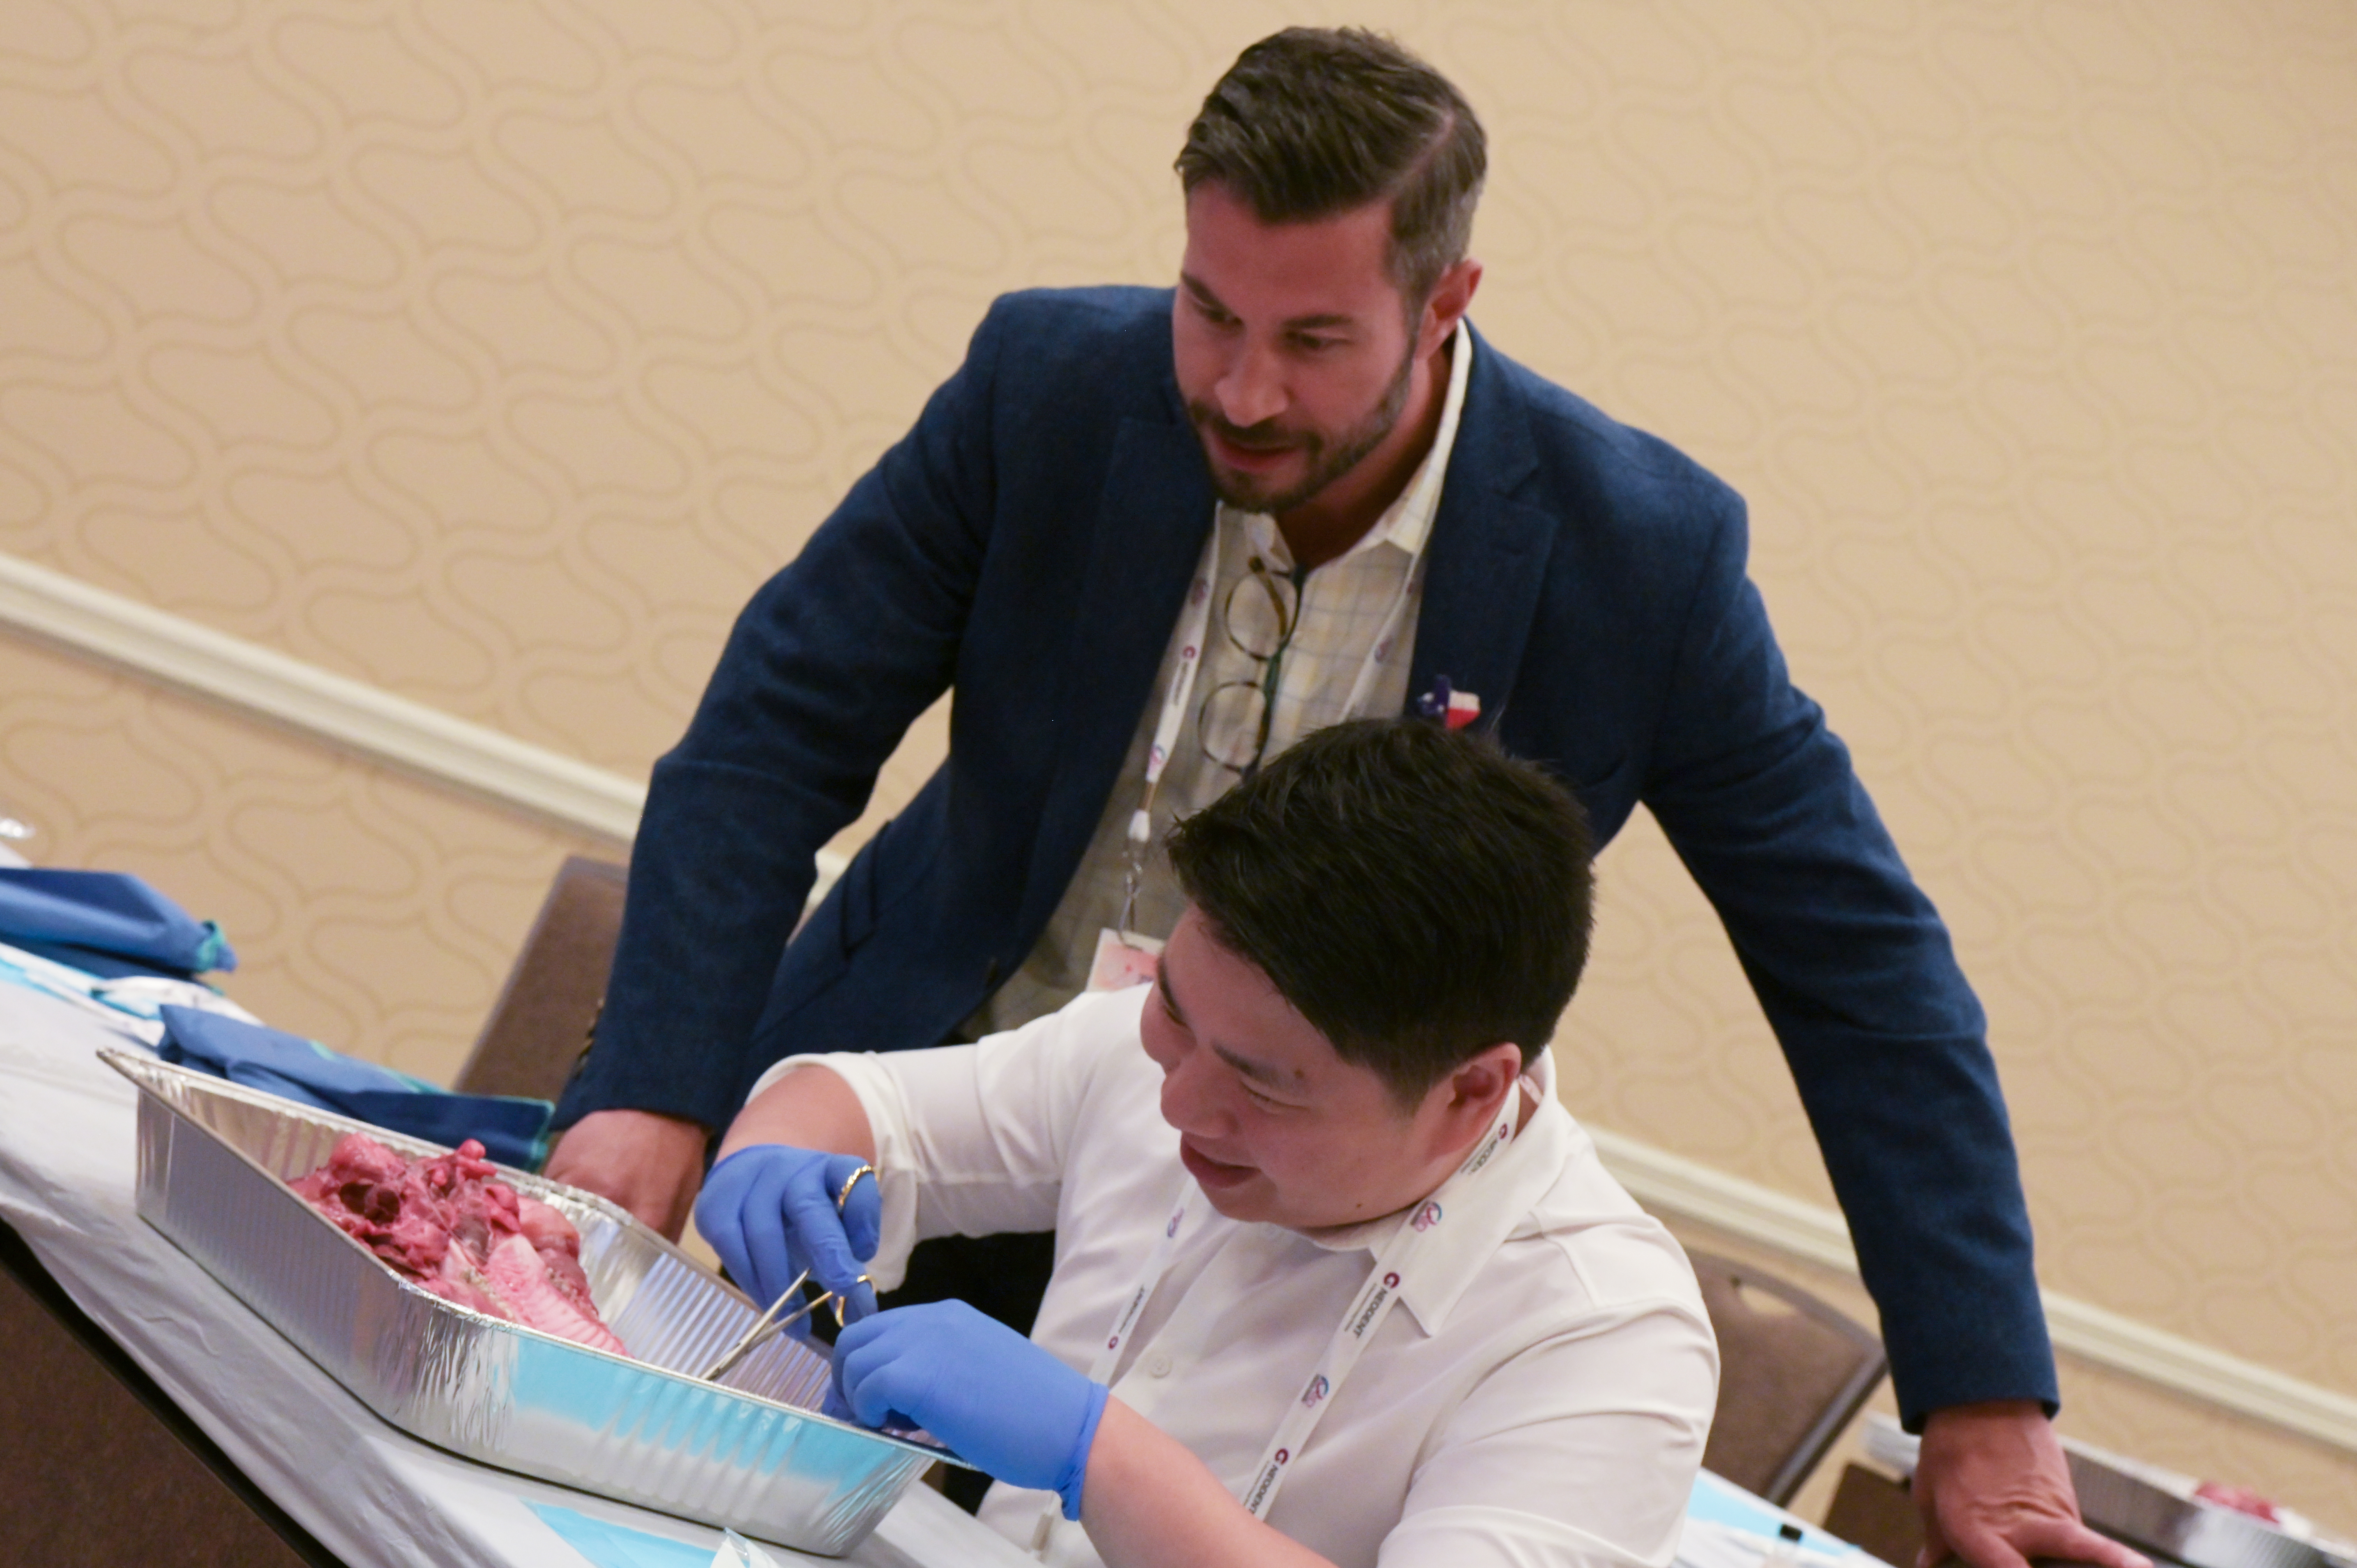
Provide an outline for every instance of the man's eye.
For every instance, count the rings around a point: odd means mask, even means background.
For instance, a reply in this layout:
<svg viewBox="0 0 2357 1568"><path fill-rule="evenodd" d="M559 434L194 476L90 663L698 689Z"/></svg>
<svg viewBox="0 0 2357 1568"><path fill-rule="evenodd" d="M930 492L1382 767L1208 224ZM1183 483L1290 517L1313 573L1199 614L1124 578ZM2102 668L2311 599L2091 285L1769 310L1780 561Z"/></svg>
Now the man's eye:
<svg viewBox="0 0 2357 1568"><path fill-rule="evenodd" d="M1297 336L1294 340L1296 347L1305 352L1320 353L1340 347L1341 340L1338 338L1310 336Z"/></svg>
<svg viewBox="0 0 2357 1568"><path fill-rule="evenodd" d="M1275 1100L1246 1082L1243 1087L1247 1097L1257 1108L1267 1110L1279 1110L1285 1108L1284 1102Z"/></svg>

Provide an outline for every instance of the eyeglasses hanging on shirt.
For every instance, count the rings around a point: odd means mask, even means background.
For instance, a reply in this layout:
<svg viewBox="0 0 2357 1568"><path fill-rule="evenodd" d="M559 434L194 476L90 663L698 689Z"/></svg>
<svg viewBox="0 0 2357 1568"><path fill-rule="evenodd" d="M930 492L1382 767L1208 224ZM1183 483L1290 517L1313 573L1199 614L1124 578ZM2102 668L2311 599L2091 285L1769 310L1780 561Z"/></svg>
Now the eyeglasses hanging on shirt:
<svg viewBox="0 0 2357 1568"><path fill-rule="evenodd" d="M1100 929L1086 989L1109 990L1152 980L1164 940L1135 931L1135 912L1153 832L1152 815L1160 782L1188 710L1197 710L1199 746L1208 759L1240 774L1259 765L1271 737L1283 657L1298 627L1307 571L1274 574L1255 552L1249 559L1249 568L1225 596L1222 635L1264 666L1255 682L1225 683L1197 708L1192 695L1210 633L1215 580L1222 553L1223 508L1214 514L1211 534L1181 611L1176 639L1176 664L1158 711L1138 800L1125 834L1123 900L1117 923ZM1420 562L1398 586L1350 691L1340 716L1352 717L1361 711L1422 577ZM1215 699L1235 704L1215 716L1210 710ZM1222 701L1219 693L1237 687L1243 691Z"/></svg>
<svg viewBox="0 0 2357 1568"><path fill-rule="evenodd" d="M1296 631L1306 571L1297 567L1288 574L1275 573L1255 553L1226 596L1222 617L1224 633L1234 647L1260 666L1254 679L1223 682L1208 693L1198 714L1198 741L1204 757L1222 767L1251 778L1264 758L1270 737L1284 657Z"/></svg>

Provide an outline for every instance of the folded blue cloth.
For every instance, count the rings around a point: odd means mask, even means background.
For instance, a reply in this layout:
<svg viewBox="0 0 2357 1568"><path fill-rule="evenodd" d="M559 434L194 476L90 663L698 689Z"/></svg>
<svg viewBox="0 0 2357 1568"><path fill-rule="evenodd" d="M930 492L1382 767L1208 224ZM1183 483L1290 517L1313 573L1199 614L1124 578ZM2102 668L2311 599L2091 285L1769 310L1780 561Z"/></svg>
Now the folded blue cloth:
<svg viewBox="0 0 2357 1568"><path fill-rule="evenodd" d="M237 959L217 923L199 921L135 875L110 872L0 867L0 939L88 970L90 963L69 954L78 952L179 976L236 968Z"/></svg>
<svg viewBox="0 0 2357 1568"><path fill-rule="evenodd" d="M474 1137L484 1144L492 1161L535 1172L547 1156L553 1105L548 1100L453 1093L407 1074L341 1055L307 1038L212 1013L167 1004L159 1009L167 1033L157 1050L163 1059L303 1103L448 1146Z"/></svg>

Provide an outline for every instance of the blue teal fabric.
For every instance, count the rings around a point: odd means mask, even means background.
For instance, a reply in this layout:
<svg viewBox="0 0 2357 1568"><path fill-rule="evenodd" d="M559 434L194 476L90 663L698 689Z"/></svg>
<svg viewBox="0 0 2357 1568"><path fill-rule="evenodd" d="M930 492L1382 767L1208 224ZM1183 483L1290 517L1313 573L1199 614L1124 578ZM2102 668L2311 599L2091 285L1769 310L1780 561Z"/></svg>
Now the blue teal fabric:
<svg viewBox="0 0 2357 1568"><path fill-rule="evenodd" d="M185 977L210 971L234 971L238 959L217 923L198 920L137 876L119 873L37 868L0 868L0 940L103 976L116 977L128 972L159 972Z"/></svg>
<svg viewBox="0 0 2357 1568"><path fill-rule="evenodd" d="M304 1037L213 1013L166 1004L160 1011L167 1031L157 1051L164 1059L306 1104L448 1146L473 1137L483 1144L491 1160L518 1168L535 1171L545 1159L553 1105L542 1099L454 1094L421 1079L342 1055Z"/></svg>
<svg viewBox="0 0 2357 1568"><path fill-rule="evenodd" d="M713 1549L695 1546L637 1530L596 1520L570 1509L539 1503L527 1503L527 1507L580 1555L597 1568L710 1568L716 1555Z"/></svg>
<svg viewBox="0 0 2357 1568"><path fill-rule="evenodd" d="M1211 521L1214 493L1173 375L1168 290L1114 288L1015 294L993 305L962 366L802 551L743 610L684 738L656 765L631 860L628 910L596 1045L560 1106L560 1125L603 1107L631 1106L724 1127L759 1071L789 1052L924 1047L944 1041L1034 945L1076 868L1118 777ZM1407 691L1478 693L1483 730L1565 780L1585 803L1600 845L1645 805L1715 907L1791 1067L1878 1305L1904 1420L1969 1400L2057 1396L2026 1208L1984 1016L1935 909L1915 885L1820 707L1794 686L1748 568L1747 511L1736 492L1663 441L1624 426L1480 339L1433 533ZM918 714L952 689L950 757L794 935L818 849L865 809L879 770Z"/></svg>

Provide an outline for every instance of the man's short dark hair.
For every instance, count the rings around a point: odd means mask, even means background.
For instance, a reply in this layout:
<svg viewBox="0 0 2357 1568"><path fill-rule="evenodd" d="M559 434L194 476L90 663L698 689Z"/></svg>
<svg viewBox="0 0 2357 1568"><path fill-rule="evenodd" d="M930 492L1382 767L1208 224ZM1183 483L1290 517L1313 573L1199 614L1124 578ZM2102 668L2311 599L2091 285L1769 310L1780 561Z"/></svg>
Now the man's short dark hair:
<svg viewBox="0 0 2357 1568"><path fill-rule="evenodd" d="M1362 29L1296 28L1283 30L1247 48L1207 96L1175 164L1188 194L1208 180L1228 188L1266 224L1318 220L1385 199L1392 202L1388 273L1413 311L1420 311L1444 271L1465 256L1486 167L1486 141L1480 122L1459 92L1434 69L1389 38Z"/></svg>
<svg viewBox="0 0 2357 1568"><path fill-rule="evenodd" d="M1551 1036L1586 962L1592 916L1591 844L1585 811L1567 789L1534 765L1508 757L1490 740L1419 719L1349 722L1313 733L1169 833L1168 853L1179 884L1222 944L1256 966L1344 1059L1378 1073L1403 1105L1413 1105L1458 1065L1500 1042L1520 1046L1526 1067Z"/></svg>

